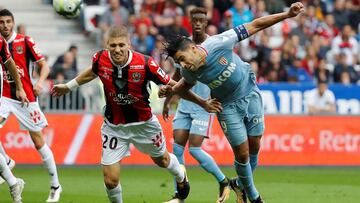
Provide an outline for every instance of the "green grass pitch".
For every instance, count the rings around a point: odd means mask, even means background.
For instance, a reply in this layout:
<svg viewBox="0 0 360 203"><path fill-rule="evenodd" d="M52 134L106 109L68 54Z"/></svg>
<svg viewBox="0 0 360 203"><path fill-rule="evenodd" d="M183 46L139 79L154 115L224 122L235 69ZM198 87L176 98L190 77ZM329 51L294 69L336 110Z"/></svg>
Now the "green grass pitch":
<svg viewBox="0 0 360 203"><path fill-rule="evenodd" d="M341 168L337 167L333 168L281 167L259 167L255 173L255 182L258 189L267 203L325 203L356 202L360 202L360 168ZM173 186L171 177L166 170L155 167L124 167L121 172L121 178L123 190L123 198L125 203L159 203L169 198L173 192ZM103 186L102 175L101 168L93 166L89 167L80 166L82 167L59 167L59 175L63 188L61 203L108 203ZM23 195L23 203L36 203L45 202L49 191L48 184L49 180L45 169L37 166L16 166L14 170L15 175L24 179L26 183ZM198 167L188 167L188 175L191 182L191 192L186 202L191 203L214 203L218 194L218 185L213 177ZM11 202L7 185L4 184L0 186L0 202L3 203ZM236 175L232 167L223 167L222 169L227 176L232 177ZM228 202L235 202L235 195L233 192Z"/></svg>

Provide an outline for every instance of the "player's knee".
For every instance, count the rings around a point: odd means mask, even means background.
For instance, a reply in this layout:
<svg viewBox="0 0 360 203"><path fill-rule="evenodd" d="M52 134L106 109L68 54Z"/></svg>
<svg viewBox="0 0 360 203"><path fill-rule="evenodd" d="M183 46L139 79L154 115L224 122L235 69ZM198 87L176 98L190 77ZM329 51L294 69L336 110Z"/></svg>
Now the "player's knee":
<svg viewBox="0 0 360 203"><path fill-rule="evenodd" d="M169 164L170 160L169 156L163 156L159 157L153 158L154 163L160 167L162 168L166 168Z"/></svg>
<svg viewBox="0 0 360 203"><path fill-rule="evenodd" d="M45 142L43 138L41 133L39 132L30 132L31 137L36 149L40 149L44 146Z"/></svg>
<svg viewBox="0 0 360 203"><path fill-rule="evenodd" d="M119 183L119 178L117 177L112 177L104 175L104 181L106 188L111 189L115 188Z"/></svg>
<svg viewBox="0 0 360 203"><path fill-rule="evenodd" d="M242 150L235 153L235 158L237 162L244 164L248 162L249 160L249 151L245 150Z"/></svg>

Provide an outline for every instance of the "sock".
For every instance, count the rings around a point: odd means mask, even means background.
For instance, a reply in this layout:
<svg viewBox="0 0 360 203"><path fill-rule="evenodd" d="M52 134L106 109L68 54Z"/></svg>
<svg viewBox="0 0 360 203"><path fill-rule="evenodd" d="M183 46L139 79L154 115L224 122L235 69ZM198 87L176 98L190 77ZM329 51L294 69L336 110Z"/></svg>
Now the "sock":
<svg viewBox="0 0 360 203"><path fill-rule="evenodd" d="M4 157L7 164L10 160L10 158L6 153L1 142L0 143L0 155L1 153Z"/></svg>
<svg viewBox="0 0 360 203"><path fill-rule="evenodd" d="M176 178L176 181L181 182L184 180L185 176L184 172L181 170L180 165L175 155L171 153L169 153L169 155L170 159L169 164L167 168L172 175Z"/></svg>
<svg viewBox="0 0 360 203"><path fill-rule="evenodd" d="M38 150L47 169L48 169L50 177L51 177L51 186L52 186L56 187L60 185L59 182L58 177L57 170L53 154L50 148L45 144L43 147Z"/></svg>
<svg viewBox="0 0 360 203"><path fill-rule="evenodd" d="M250 163L248 161L246 164L242 164L236 161L235 162L235 167L238 177L238 178L242 184L250 200L254 200L258 198L259 196L259 194L254 184L252 174Z"/></svg>
<svg viewBox="0 0 360 203"><path fill-rule="evenodd" d="M10 187L16 184L17 181L15 176L13 175L11 171L7 165L7 164L3 155L0 154L0 173L1 175L8 184L9 186Z"/></svg>
<svg viewBox="0 0 360 203"><path fill-rule="evenodd" d="M176 143L173 143L173 153L176 157L177 158L179 163L184 165L185 161L184 160L184 147Z"/></svg>
<svg viewBox="0 0 360 203"><path fill-rule="evenodd" d="M249 155L250 159L250 163L252 172L254 172L254 171L256 168L258 164L258 153L256 154L251 154Z"/></svg>
<svg viewBox="0 0 360 203"><path fill-rule="evenodd" d="M219 182L223 181L225 179L225 175L222 172L218 166L215 162L213 158L206 152L199 147L190 147L189 150L190 154L200 163L201 167L209 173L211 173L217 180Z"/></svg>
<svg viewBox="0 0 360 203"><path fill-rule="evenodd" d="M109 189L105 186L108 197L111 203L120 203L124 202L122 200L122 189L120 184L118 185L114 188L113 189Z"/></svg>
<svg viewBox="0 0 360 203"><path fill-rule="evenodd" d="M250 164L252 172L253 174L254 172L254 171L256 168L258 164L258 153L256 154L250 154L249 156L250 160ZM239 179L237 179L237 184L241 189L242 191L244 188L244 187Z"/></svg>

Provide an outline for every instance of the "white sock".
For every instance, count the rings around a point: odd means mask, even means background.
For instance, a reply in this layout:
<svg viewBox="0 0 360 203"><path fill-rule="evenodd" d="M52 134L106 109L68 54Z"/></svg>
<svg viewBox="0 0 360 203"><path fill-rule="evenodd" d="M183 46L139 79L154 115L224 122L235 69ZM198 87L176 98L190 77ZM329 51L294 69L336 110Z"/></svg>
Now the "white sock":
<svg viewBox="0 0 360 203"><path fill-rule="evenodd" d="M4 157L7 164L10 160L10 158L6 153L1 142L0 143L0 155L1 153Z"/></svg>
<svg viewBox="0 0 360 203"><path fill-rule="evenodd" d="M9 186L10 187L16 184L17 180L15 176L13 175L6 162L4 156L0 154L0 173L1 175L8 184Z"/></svg>
<svg viewBox="0 0 360 203"><path fill-rule="evenodd" d="M176 180L176 181L181 182L184 180L185 176L184 172L183 171L180 167L180 165L175 155L171 153L169 153L170 160L169 164L167 168L171 174L175 176Z"/></svg>
<svg viewBox="0 0 360 203"><path fill-rule="evenodd" d="M109 189L105 186L108 197L111 203L120 203L124 202L122 200L122 189L120 183L119 185L112 189Z"/></svg>
<svg viewBox="0 0 360 203"><path fill-rule="evenodd" d="M49 172L49 174L51 178L51 186L52 186L56 187L60 185L59 182L58 177L57 170L55 162L52 151L51 150L45 143L44 146L38 150L41 155L43 161L45 165Z"/></svg>

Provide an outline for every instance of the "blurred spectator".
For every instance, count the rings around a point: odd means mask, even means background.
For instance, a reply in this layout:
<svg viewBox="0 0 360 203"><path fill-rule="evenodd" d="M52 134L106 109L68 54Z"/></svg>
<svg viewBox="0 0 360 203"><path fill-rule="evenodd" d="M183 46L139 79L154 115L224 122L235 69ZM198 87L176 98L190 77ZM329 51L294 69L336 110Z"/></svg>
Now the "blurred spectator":
<svg viewBox="0 0 360 203"><path fill-rule="evenodd" d="M213 26L219 27L221 22L221 18L222 16L218 9L215 6L214 8L214 4L213 0L204 0L204 8L208 9L207 10L207 16L209 23L210 24L215 25Z"/></svg>
<svg viewBox="0 0 360 203"><path fill-rule="evenodd" d="M307 82L311 82L313 81L311 76L308 73L302 66L302 62L300 58L296 58L294 61L293 65L288 68L287 73L288 78L288 82L298 82L302 83Z"/></svg>
<svg viewBox="0 0 360 203"><path fill-rule="evenodd" d="M151 54L151 55L157 63L158 64L160 64L161 59L164 48L163 41L166 39L161 35L157 35L156 38L155 46Z"/></svg>
<svg viewBox="0 0 360 203"><path fill-rule="evenodd" d="M308 41L309 37L308 33L309 33L308 29L305 25L306 20L306 16L305 14L301 14L296 17L295 16L296 23L295 27L293 27L290 33L290 36L295 35L299 36L300 40L299 39L300 43L301 46L305 46Z"/></svg>
<svg viewBox="0 0 360 203"><path fill-rule="evenodd" d="M100 18L98 25L102 32L101 34L101 38L103 41L103 45L102 43L103 47L106 40L104 35L112 25L122 25L126 26L128 24L129 18L129 12L126 8L121 5L119 0L109 0L109 6L108 10L106 10Z"/></svg>
<svg viewBox="0 0 360 203"><path fill-rule="evenodd" d="M253 15L251 11L248 8L244 0L235 0L234 3L234 5L229 9L232 13L232 19L233 25L234 27L251 21L253 20Z"/></svg>
<svg viewBox="0 0 360 203"><path fill-rule="evenodd" d="M281 82L287 81L287 74L286 70L282 64L281 61L281 52L277 50L273 50L271 51L270 60L265 70L265 79L270 82L278 82L283 81Z"/></svg>
<svg viewBox="0 0 360 203"><path fill-rule="evenodd" d="M311 114L321 114L334 113L336 112L335 97L332 91L328 89L327 81L319 80L318 83L317 88L314 89L307 93L307 103L308 113Z"/></svg>
<svg viewBox="0 0 360 203"><path fill-rule="evenodd" d="M283 0L267 0L266 3L266 7L268 12L271 14L279 13L283 11L285 7L285 4Z"/></svg>
<svg viewBox="0 0 360 203"><path fill-rule="evenodd" d="M147 27L148 31L150 35L154 35L158 34L158 29L155 27L151 18L151 14L147 10L143 9L141 9L137 18L134 21L135 31L136 33L138 29L140 24L145 24Z"/></svg>
<svg viewBox="0 0 360 203"><path fill-rule="evenodd" d="M214 0L214 7L215 7L219 10L220 14L224 14L225 11L229 9L232 5L233 2L228 0Z"/></svg>
<svg viewBox="0 0 360 203"><path fill-rule="evenodd" d="M132 41L132 45L134 49L135 50L146 55L151 55L155 45L155 41L153 37L154 36L149 35L148 30L149 32L147 25L145 24L140 24L138 27L137 31L130 41Z"/></svg>
<svg viewBox="0 0 360 203"><path fill-rule="evenodd" d="M334 55L337 61L339 61L339 59L340 53L344 53L346 56L346 64L351 66L356 64L357 62L357 58L359 53L358 46L359 46L357 41L356 40L352 35L352 29L350 25L345 25L342 30L342 31L341 35L334 38L332 42L332 52Z"/></svg>
<svg viewBox="0 0 360 203"><path fill-rule="evenodd" d="M266 11L266 5L264 0L258 0L256 3L256 9L254 13L254 17L257 18L262 17L270 14Z"/></svg>
<svg viewBox="0 0 360 203"><path fill-rule="evenodd" d="M25 24L19 24L17 27L17 33L19 34L26 35L26 28Z"/></svg>
<svg viewBox="0 0 360 203"><path fill-rule="evenodd" d="M181 15L177 15L175 18L175 20L174 24L163 28L160 32L162 36L169 37L176 35L180 35L188 37L189 35L189 34L186 29L184 29L182 25L183 17Z"/></svg>
<svg viewBox="0 0 360 203"><path fill-rule="evenodd" d="M220 33L230 29L233 28L232 13L230 10L228 10L223 14L223 18L220 26Z"/></svg>
<svg viewBox="0 0 360 203"><path fill-rule="evenodd" d="M340 83L344 85L349 85L351 84L351 80L350 76L348 72L342 72L340 76Z"/></svg>
<svg viewBox="0 0 360 203"><path fill-rule="evenodd" d="M74 58L73 54L69 51L70 52L66 52L63 57L63 63L54 64L52 74L50 75L52 80L58 77L62 77L62 75L67 80L74 78L77 74L77 71L72 68L74 60Z"/></svg>
<svg viewBox="0 0 360 203"><path fill-rule="evenodd" d="M317 56L315 47L311 45L308 45L306 48L306 55L304 59L302 61L302 67L307 71L309 75L313 75L315 70L318 66L318 58Z"/></svg>
<svg viewBox="0 0 360 203"><path fill-rule="evenodd" d="M72 54L73 58L73 62L71 68L75 71L77 72L77 59L78 47L74 44L70 46L68 52L70 52ZM62 66L60 65L64 63L64 55L66 54L63 54L59 56L54 63L53 67Z"/></svg>
<svg viewBox="0 0 360 203"><path fill-rule="evenodd" d="M218 34L218 30L216 26L211 24L209 25L208 25L206 29L206 33L210 36Z"/></svg>
<svg viewBox="0 0 360 203"><path fill-rule="evenodd" d="M335 0L334 7L334 9L333 14L335 19L335 23L336 27L340 28L341 30L345 25L349 24L349 12L345 9L345 5L346 1L344 0Z"/></svg>
<svg viewBox="0 0 360 203"><path fill-rule="evenodd" d="M357 83L357 82L359 79L359 75L356 71L353 66L347 64L346 59L347 58L345 53L343 52L340 53L339 63L335 65L334 73L333 74L334 78L334 82L338 82L337 83L341 82L341 75L343 72L347 72L349 75L351 84L352 83Z"/></svg>
<svg viewBox="0 0 360 203"><path fill-rule="evenodd" d="M329 81L331 80L331 76L330 76L331 74L329 70L328 68L327 70L327 64L325 59L323 58L321 59L319 59L319 63L318 67L315 71L315 74L314 75L317 81L321 80L325 81Z"/></svg>

